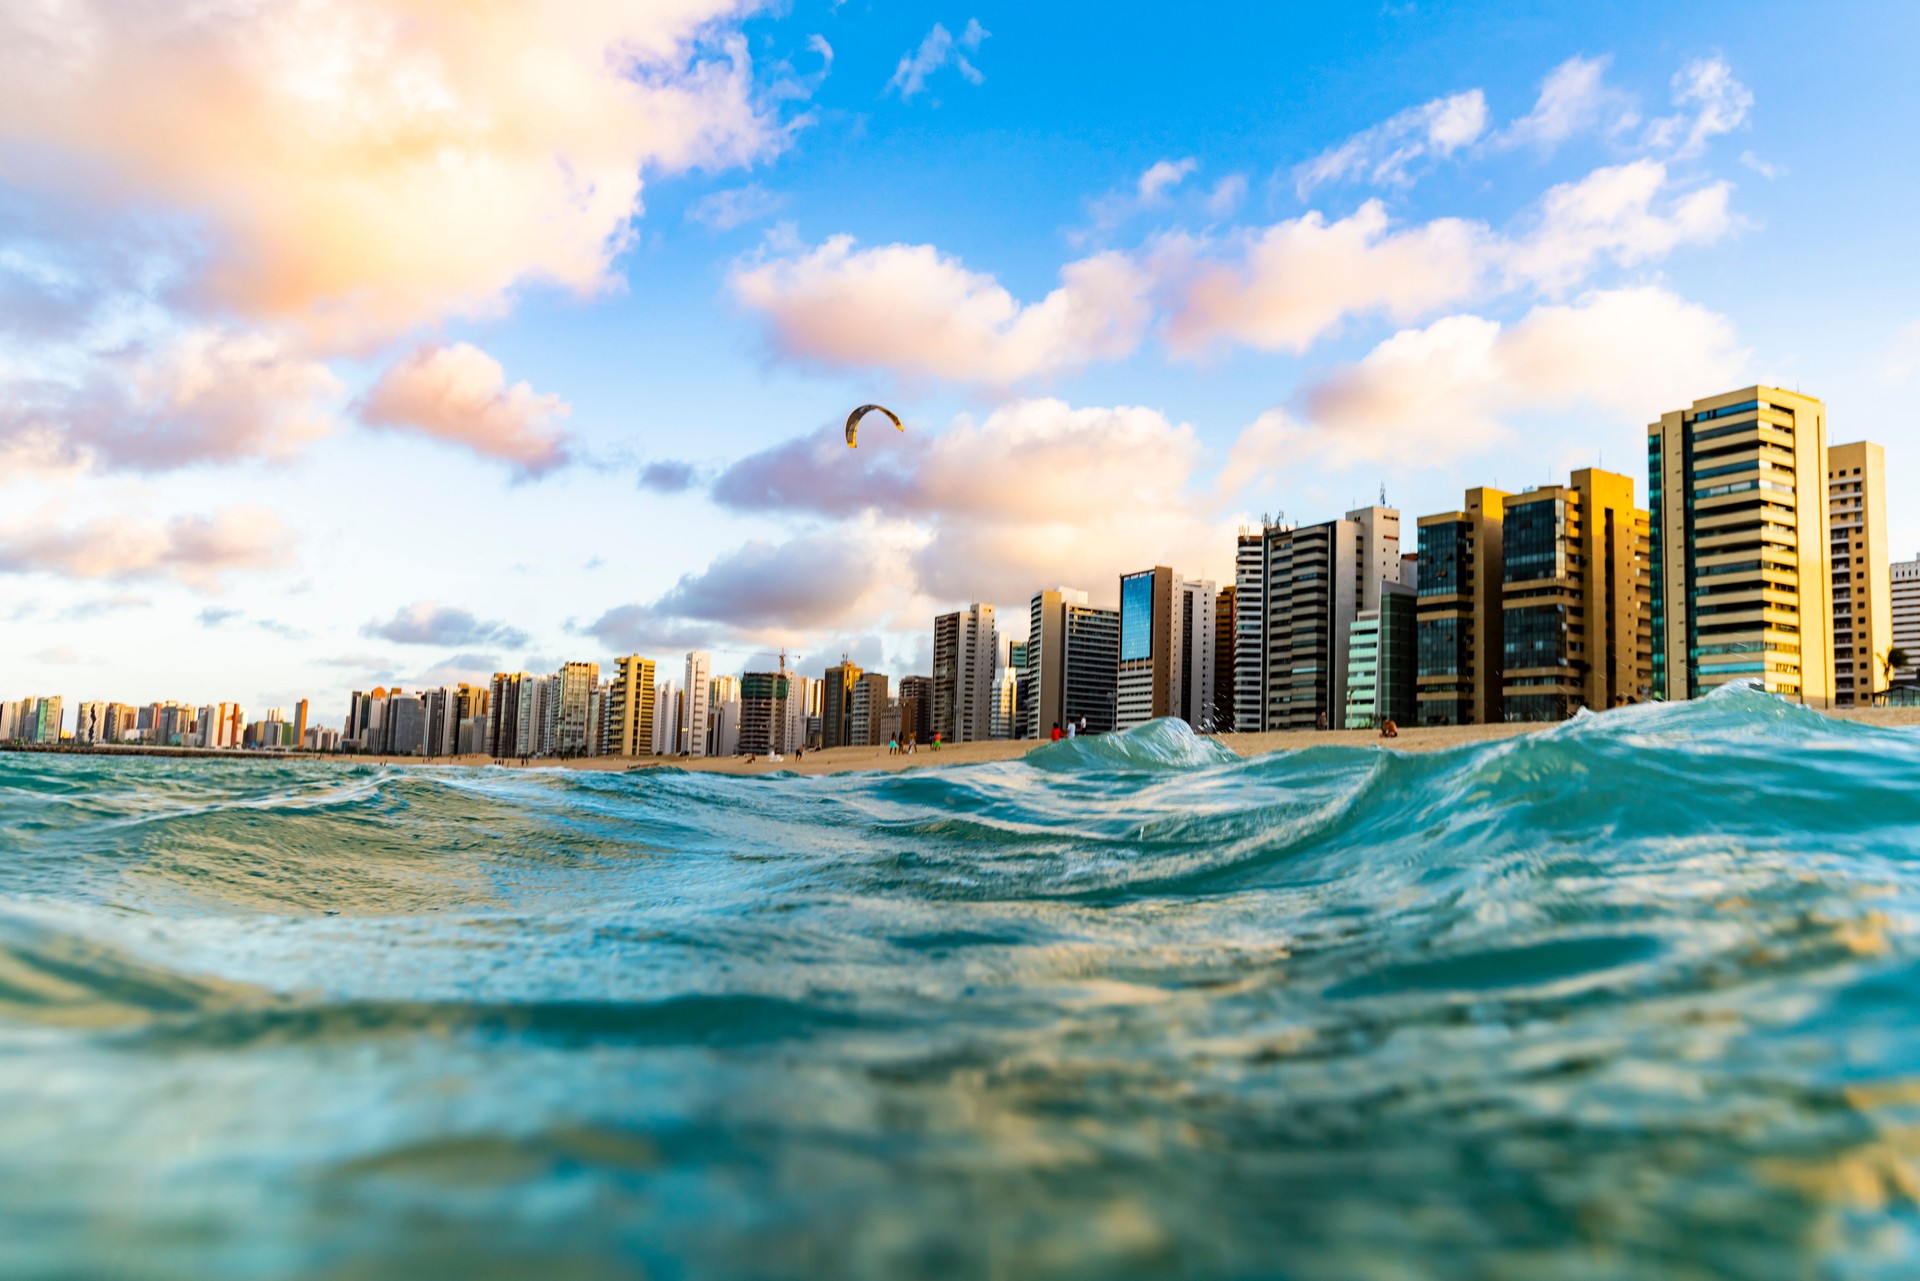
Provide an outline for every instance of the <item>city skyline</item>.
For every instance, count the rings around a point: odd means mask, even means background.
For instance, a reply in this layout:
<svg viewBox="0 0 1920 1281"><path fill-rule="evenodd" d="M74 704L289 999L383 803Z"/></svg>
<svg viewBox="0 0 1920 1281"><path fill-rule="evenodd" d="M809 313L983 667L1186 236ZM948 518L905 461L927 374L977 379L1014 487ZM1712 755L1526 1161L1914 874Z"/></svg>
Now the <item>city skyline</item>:
<svg viewBox="0 0 1920 1281"><path fill-rule="evenodd" d="M1593 465L1636 478L1649 420L1716 389L1768 382L1824 398L1831 440L1885 446L1890 558L1920 554L1920 428L1905 407L1920 376L1920 268L1898 251L1917 175L1877 125L1920 104L1899 57L1920 17L1897 6L1860 6L1887 38L1844 43L1834 22L1789 6L1628 6L1597 36L1585 14L1504 16L1498 8L1248 17L1246 29L1117 42L1062 15L991 5L953 11L689 4L671 21L589 4L563 25L518 2L487 38L449 24L366 43L343 35L378 6L321 4L307 36L345 69L292 95L274 5L234 21L260 40L219 43L155 10L116 21L110 4L0 16L0 64L21 87L0 111L0 676L6 695L127 691L203 703L341 708L352 689L434 686L623 655L711 651L716 677L767 666L784 645L816 671L844 651L870 671L930 673L934 619L968 601L997 602L1012 635L1032 591L1065 582L1116 608L1119 575L1167 565L1192 581L1234 582L1234 531L1272 512L1304 526L1386 497L1413 522L1479 485L1515 494ZM372 137L316 142L359 110L415 111L377 89L403 71L443 77L447 110L410 121L499 177L462 186L438 168L384 167ZM581 71L591 111L566 112L510 76L518 41ZM835 419L878 396L909 425L845 450ZM130 116L147 57L172 89L155 129ZM648 84L608 79L603 52L641 48ZM227 137L218 126L235 109L286 129ZM518 140L474 124L504 110L528 121ZM594 183L591 201L556 176L555 155ZM390 197L386 216L351 201L362 188Z"/></svg>

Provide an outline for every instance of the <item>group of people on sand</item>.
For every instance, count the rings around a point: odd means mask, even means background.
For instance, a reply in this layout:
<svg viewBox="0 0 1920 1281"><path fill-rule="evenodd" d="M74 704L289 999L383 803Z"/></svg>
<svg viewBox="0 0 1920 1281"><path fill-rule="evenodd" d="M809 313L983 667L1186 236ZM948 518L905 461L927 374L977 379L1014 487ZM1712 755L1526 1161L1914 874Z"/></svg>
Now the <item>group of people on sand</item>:
<svg viewBox="0 0 1920 1281"><path fill-rule="evenodd" d="M1063 739L1072 739L1086 732L1087 719L1083 716L1076 721L1069 720L1064 727L1058 724L1054 725L1051 731L1051 741L1057 742Z"/></svg>
<svg viewBox="0 0 1920 1281"><path fill-rule="evenodd" d="M888 745L889 755L914 755L918 749L917 736L908 736L904 738L897 734L890 738ZM933 751L938 752L941 748L944 736L937 731L933 736L930 746Z"/></svg>

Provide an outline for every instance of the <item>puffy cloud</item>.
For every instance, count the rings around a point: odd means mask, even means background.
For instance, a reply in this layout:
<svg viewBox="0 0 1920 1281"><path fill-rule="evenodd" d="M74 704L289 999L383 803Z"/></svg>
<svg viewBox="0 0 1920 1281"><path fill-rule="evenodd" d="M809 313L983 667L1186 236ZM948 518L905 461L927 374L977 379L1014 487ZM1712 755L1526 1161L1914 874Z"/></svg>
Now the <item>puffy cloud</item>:
<svg viewBox="0 0 1920 1281"><path fill-rule="evenodd" d="M1683 245L1712 243L1734 225L1729 212L1730 184L1718 182L1681 193L1661 207L1658 201L1668 187L1667 166L1647 159L1620 166L1598 169L1579 181L1555 186L1542 199L1536 229L1506 252L1506 270L1517 279L1548 289L1562 289L1583 280L1602 257L1627 267L1662 257Z"/></svg>
<svg viewBox="0 0 1920 1281"><path fill-rule="evenodd" d="M1163 202L1168 191L1182 183L1199 165L1196 159L1189 157L1178 161L1160 160L1146 170L1136 183L1136 198L1142 207L1150 206Z"/></svg>
<svg viewBox="0 0 1920 1281"><path fill-rule="evenodd" d="M343 388L325 365L291 354L264 334L239 334L212 328L182 332L157 352L134 350L100 354L85 362L79 382L0 379L0 387L13 402L0 410L0 451L17 451L45 462L94 460L111 467L151 472L204 463L286 459L333 427L333 408Z"/></svg>
<svg viewBox="0 0 1920 1281"><path fill-rule="evenodd" d="M1175 236L1164 241L1154 257L1154 274L1171 301L1167 338L1175 354L1193 354L1228 340L1263 350L1302 352L1353 316L1380 315L1402 323L1504 288L1566 289L1586 278L1603 259L1628 267L1662 257L1682 245L1710 243L1732 228L1728 184L1718 182L1669 197L1669 171L1654 160L1601 169L1547 192L1531 219L1531 229L1518 236L1502 235L1484 223L1448 218L1395 230L1382 203L1370 200L1349 217L1330 222L1317 212L1214 243Z"/></svg>
<svg viewBox="0 0 1920 1281"><path fill-rule="evenodd" d="M1597 128L1610 133L1632 125L1635 115L1627 96L1605 84L1605 73L1612 59L1576 56L1560 64L1545 78L1532 111L1501 132L1497 141L1503 146L1532 146L1546 151L1577 135Z"/></svg>
<svg viewBox="0 0 1920 1281"><path fill-rule="evenodd" d="M372 427L426 435L512 465L523 476L536 477L569 462L567 438L553 424L571 411L558 396L535 393L526 381L509 386L500 363L466 342L449 346L425 346L387 370L369 391L358 409L361 421Z"/></svg>
<svg viewBox="0 0 1920 1281"><path fill-rule="evenodd" d="M682 493L693 487L698 477L697 469L690 463L679 460L661 460L646 464L641 470L638 480L639 487L658 493L667 494Z"/></svg>
<svg viewBox="0 0 1920 1281"><path fill-rule="evenodd" d="M1132 353L1140 343L1152 314L1146 273L1126 255L1105 252L1064 266L1059 287L1038 302L1021 304L990 275L975 272L932 246L895 244L862 250L850 236L836 236L809 252L762 258L737 265L729 280L735 298L765 317L774 346L787 357L834 366L888 369L905 378L930 377L987 385L1005 385Z"/></svg>
<svg viewBox="0 0 1920 1281"><path fill-rule="evenodd" d="M63 529L40 524L0 533L0 573L45 573L75 579L119 581L172 578L203 590L217 591L229 574L278 568L288 563L292 537L273 511L258 508L232 508L206 516L183 516L166 523L110 517Z"/></svg>
<svg viewBox="0 0 1920 1281"><path fill-rule="evenodd" d="M1400 186L1410 182L1409 167L1428 157L1443 158L1476 141L1485 131L1489 111L1482 91L1476 89L1409 108L1295 169L1296 189L1303 200L1319 185L1356 179L1386 186Z"/></svg>
<svg viewBox="0 0 1920 1281"><path fill-rule="evenodd" d="M903 442L901 449L850 456L828 430L786 442L740 461L720 475L712 491L717 502L743 510L878 520L877 539L893 538L912 570L902 583L933 599L1025 600L1039 586L1067 580L1097 591L1124 571L1173 560L1185 572L1217 569L1231 543L1194 481L1202 453L1191 428L1141 407L1077 407L1050 398L1009 403L980 421L964 415L938 434ZM853 547L874 546L874 538L861 537Z"/></svg>
<svg viewBox="0 0 1920 1281"><path fill-rule="evenodd" d="M504 623L482 620L467 610L425 602L402 607L388 622L369 622L362 629L362 635L405 645L430 645L453 648L486 646L508 648L525 647L529 639L526 633Z"/></svg>
<svg viewBox="0 0 1920 1281"><path fill-rule="evenodd" d="M1231 238L1224 257L1202 242L1174 238L1162 246L1156 273L1173 295L1167 335L1174 352L1189 355L1226 339L1264 350L1302 351L1353 315L1382 314L1403 321L1469 297L1480 289L1497 248L1497 237L1482 223L1446 218L1394 231L1383 203L1370 200L1351 216L1330 222L1318 211Z"/></svg>
<svg viewBox="0 0 1920 1281"><path fill-rule="evenodd" d="M1480 316L1458 315L1399 333L1306 391L1301 415L1272 410L1241 435L1225 471L1237 488L1312 460L1337 467L1417 456L1423 464L1438 464L1485 450L1509 438L1512 418L1541 412L1646 415L1649 405L1684 403L1705 386L1736 383L1747 358L1728 320L1657 287L1594 292L1570 304L1541 305L1510 327Z"/></svg>
<svg viewBox="0 0 1920 1281"><path fill-rule="evenodd" d="M887 87L889 93L897 92L903 101L908 101L924 90L928 78L951 62L963 78L976 86L984 82L984 76L970 61L966 55L977 50L989 34L976 19L970 19L961 35L956 39L941 23L936 23L917 49L902 57Z"/></svg>
<svg viewBox="0 0 1920 1281"><path fill-rule="evenodd" d="M687 212L688 219L721 231L731 230L750 222L760 221L778 212L785 202L784 196L768 191L757 182L742 187L713 192L696 203Z"/></svg>
<svg viewBox="0 0 1920 1281"><path fill-rule="evenodd" d="M109 207L136 202L187 213L207 229L203 302L244 317L297 324L318 342L360 346L451 314L493 310L517 283L539 280L584 293L600 289L639 209L642 171L740 163L780 148L787 131L757 103L750 61L734 26L748 0L503 0L483 6L391 5L375 0L214 0L190 7L129 0L73 0L0 7L0 139L74 157L77 163L16 165L6 175L17 184L75 183Z"/></svg>
<svg viewBox="0 0 1920 1281"><path fill-rule="evenodd" d="M1646 137L1650 146L1671 150L1683 159L1700 155L1713 138L1733 131L1743 125L1754 104L1754 95L1734 77L1728 64L1718 56L1695 60L1673 76L1673 101L1680 110L1676 114L1651 121Z"/></svg>

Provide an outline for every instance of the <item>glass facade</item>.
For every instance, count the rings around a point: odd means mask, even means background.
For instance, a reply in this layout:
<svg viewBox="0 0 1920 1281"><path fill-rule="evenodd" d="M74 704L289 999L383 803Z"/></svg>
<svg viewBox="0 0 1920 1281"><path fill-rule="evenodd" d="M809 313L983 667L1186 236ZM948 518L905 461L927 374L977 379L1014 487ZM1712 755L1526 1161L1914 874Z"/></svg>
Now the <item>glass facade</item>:
<svg viewBox="0 0 1920 1281"><path fill-rule="evenodd" d="M1418 592L1421 597L1451 595L1466 591L1465 581L1469 557L1469 527L1463 522L1420 526L1418 538Z"/></svg>
<svg viewBox="0 0 1920 1281"><path fill-rule="evenodd" d="M1535 606L1507 610L1504 619L1504 666L1509 669L1530 669L1569 666L1566 648L1569 628L1566 606L1556 604Z"/></svg>
<svg viewBox="0 0 1920 1281"><path fill-rule="evenodd" d="M1564 499L1516 503L1507 508L1504 518L1504 582L1511 583L1560 578L1567 573L1565 529L1568 509Z"/></svg>
<svg viewBox="0 0 1920 1281"><path fill-rule="evenodd" d="M1121 581L1120 631L1120 660L1150 659L1153 655L1153 627L1152 608L1154 575L1150 572L1124 577Z"/></svg>

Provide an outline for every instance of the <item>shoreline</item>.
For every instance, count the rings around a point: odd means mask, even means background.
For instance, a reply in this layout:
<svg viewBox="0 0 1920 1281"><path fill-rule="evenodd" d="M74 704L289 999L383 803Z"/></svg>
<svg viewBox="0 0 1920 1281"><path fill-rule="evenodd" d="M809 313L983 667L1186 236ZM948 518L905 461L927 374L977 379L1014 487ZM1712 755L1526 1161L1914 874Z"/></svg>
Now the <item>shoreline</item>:
<svg viewBox="0 0 1920 1281"><path fill-rule="evenodd" d="M499 760L479 755L436 757L264 752L128 745L0 745L1 752L253 762L312 762L419 767L559 768L614 772L653 768L673 768L696 772L744 775L784 772L807 775L951 767L1015 759L1049 743L1036 740L997 740L945 745L937 752L925 747L913 754L890 754L885 746L826 749L779 761L726 758L639 757L531 758L523 766L518 758ZM1300 730L1218 735L1217 740L1243 758L1326 746L1367 747L1414 753L1438 751L1552 729L1556 723L1503 723L1479 726L1402 728L1399 738L1384 741L1372 730ZM1833 718L1889 727L1920 727L1920 707L1830 709L1822 714Z"/></svg>

